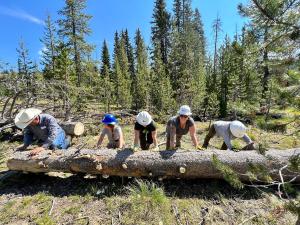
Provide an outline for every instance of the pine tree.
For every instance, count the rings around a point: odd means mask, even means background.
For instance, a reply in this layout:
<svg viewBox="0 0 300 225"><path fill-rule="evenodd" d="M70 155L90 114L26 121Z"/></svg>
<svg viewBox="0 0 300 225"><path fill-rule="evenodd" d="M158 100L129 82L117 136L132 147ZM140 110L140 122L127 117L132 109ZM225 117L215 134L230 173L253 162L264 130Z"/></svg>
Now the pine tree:
<svg viewBox="0 0 300 225"><path fill-rule="evenodd" d="M131 78L132 79L134 79L135 75L135 64L134 57L133 48L130 42L128 31L127 28L121 35L124 41L126 50L127 57L129 66L129 70Z"/></svg>
<svg viewBox="0 0 300 225"><path fill-rule="evenodd" d="M43 40L42 38L41 41L44 45L45 50L44 48L42 51L42 63L44 66L44 75L46 79L52 79L54 78L55 68L55 59L57 55L56 48L57 43L58 45L58 41L56 35L56 28L51 19L51 15L48 15L46 20L45 21L45 28Z"/></svg>
<svg viewBox="0 0 300 225"><path fill-rule="evenodd" d="M195 27L195 30L198 35L198 37L200 41L199 46L200 44L201 51L203 58L203 64L206 57L206 40L204 32L203 21L202 23L201 15L198 9L196 7L194 15L193 23Z"/></svg>
<svg viewBox="0 0 300 225"><path fill-rule="evenodd" d="M66 39L68 45L72 46L72 55L74 59L75 72L77 77L77 86L80 86L83 74L83 67L82 62L85 61L85 57L91 52L92 46L88 44L85 40L85 36L90 34L92 32L88 26L88 21L90 20L91 16L84 13L83 11L86 7L86 0L66 0L65 3L66 3L65 7L59 11L60 16L61 14L65 18L58 20L59 28L58 32L61 37Z"/></svg>
<svg viewBox="0 0 300 225"><path fill-rule="evenodd" d="M137 86L134 88L135 92L133 94L133 106L136 110L146 108L149 106L149 69L147 55L146 47L140 31L141 30L137 29L135 37L135 52L136 70L135 75L136 73L136 81L134 84Z"/></svg>
<svg viewBox="0 0 300 225"><path fill-rule="evenodd" d="M281 67L281 71L286 70L291 64L291 57L295 57L299 48L297 41L299 38L300 30L298 21L299 21L300 16L298 12L299 10L298 1L290 1L286 0L282 1L274 1L266 0L258 1L254 0L245 6L241 4L238 7L239 11L241 15L249 18L249 22L250 26L248 30L252 30L258 38L258 42L260 49L262 61L260 64L260 72L262 76L261 86L262 88L262 104L265 104L266 99L269 86L269 81L276 75L276 71L272 70L272 66ZM278 75L284 74L282 72Z"/></svg>
<svg viewBox="0 0 300 225"><path fill-rule="evenodd" d="M106 112L109 112L111 108L111 103L113 102L114 98L114 88L112 80L112 73L111 69L109 51L105 40L103 43L102 49L101 60L101 68L100 70L101 78L99 82L97 90L99 90L98 94L102 96L102 99L101 99L104 103Z"/></svg>
<svg viewBox="0 0 300 225"><path fill-rule="evenodd" d="M226 36L224 45L220 47L219 66L220 78L219 95L218 97L219 101L219 116L223 118L227 116L228 110L229 90L229 84L232 73L232 65L230 65L231 61L231 56L230 41L228 37Z"/></svg>
<svg viewBox="0 0 300 225"><path fill-rule="evenodd" d="M135 71L135 65L134 50L130 41L129 35L127 29L126 30L121 32L121 39L124 40L127 57L128 61L130 78L131 80L131 87L130 92L132 96L133 96L136 91L135 89L137 85L137 81Z"/></svg>
<svg viewBox="0 0 300 225"><path fill-rule="evenodd" d="M177 108L177 107L173 98L173 92L171 84L169 77L166 73L166 68L165 70L166 65L163 63L159 49L158 48L155 52L153 60L153 65L151 71L151 81L149 86L150 90L151 102L152 110L150 111L153 111L157 113L169 114Z"/></svg>
<svg viewBox="0 0 300 225"><path fill-rule="evenodd" d="M172 28L178 31L176 32L180 32L183 30L181 30L183 26L183 3L182 1L184 0L174 0L173 9L174 14L173 23L174 28Z"/></svg>
<svg viewBox="0 0 300 225"><path fill-rule="evenodd" d="M217 66L218 62L217 61L218 57L217 53L218 54L217 48L219 35L221 34L219 34L221 31L221 21L219 17L217 16L216 20L213 22L214 38L214 52L213 65L212 84L211 82L212 86L210 87L214 92L215 88L217 73Z"/></svg>
<svg viewBox="0 0 300 225"><path fill-rule="evenodd" d="M110 78L111 63L110 65L110 57L108 47L106 42L104 39L101 52L101 67L100 72L103 77L106 73L106 71L110 72L108 74Z"/></svg>
<svg viewBox="0 0 300 225"><path fill-rule="evenodd" d="M178 17L173 17L173 22L171 40L172 45L170 57L170 75L172 82L172 86L175 93L176 101L180 104L188 104L199 109L201 104L199 102L202 97L203 99L205 78L204 61L202 41L195 25L196 22L195 15L191 7L191 0L185 0L181 2L183 6L175 8L175 10L183 10L174 13L182 16L179 29L176 24ZM199 21L197 21L197 25L199 25ZM176 2L175 6L178 6Z"/></svg>
<svg viewBox="0 0 300 225"><path fill-rule="evenodd" d="M165 0L156 0L153 12L153 21L150 23L152 24L151 31L152 36L151 37L153 47L153 51L155 51L159 48L161 53L161 57L164 64L167 65L168 63L168 59L170 48L170 15L168 12L167 13Z"/></svg>
<svg viewBox="0 0 300 225"><path fill-rule="evenodd" d="M28 49L26 47L22 39L19 43L19 48L17 49L18 55L18 61L17 59L18 65L18 75L25 83L26 94L27 100L27 105L29 104L29 100L30 100L29 94L30 90L34 93L35 92L33 88L32 90L32 85L35 78L34 75L35 75L34 71L35 71L36 66L33 62L29 57Z"/></svg>
<svg viewBox="0 0 300 225"><path fill-rule="evenodd" d="M64 100L65 119L68 120L70 116L71 110L71 96L73 95L70 90L70 81L72 81L72 76L73 72L71 68L72 62L70 58L70 50L66 45L65 43L61 42L56 46L56 50L57 55L55 61L55 73L54 79L63 83L63 95L60 97Z"/></svg>
<svg viewBox="0 0 300 225"><path fill-rule="evenodd" d="M102 94L103 98L102 100L103 100L105 106L105 110L106 112L110 112L112 101L113 103L113 93L114 91L113 84L110 79L110 71L106 64L105 66L104 64L103 69L103 70L100 82L102 87L100 90Z"/></svg>
<svg viewBox="0 0 300 225"><path fill-rule="evenodd" d="M116 99L116 103L124 108L130 108L132 100L131 93L130 95L131 85L131 81L129 72L129 68L127 56L124 39L122 37L119 41L118 33L116 31L115 35L114 54L113 79L113 80L115 91Z"/></svg>

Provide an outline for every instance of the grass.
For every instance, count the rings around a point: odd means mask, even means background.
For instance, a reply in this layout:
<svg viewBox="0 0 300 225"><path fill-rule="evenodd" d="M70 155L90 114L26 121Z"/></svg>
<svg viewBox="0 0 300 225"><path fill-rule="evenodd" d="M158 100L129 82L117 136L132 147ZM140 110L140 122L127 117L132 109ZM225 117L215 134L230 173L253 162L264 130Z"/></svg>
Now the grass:
<svg viewBox="0 0 300 225"><path fill-rule="evenodd" d="M280 200L277 196L271 194L257 195L244 190L239 191L232 188L225 188L223 184L216 181L207 181L207 185L196 186L197 181L173 181L172 186L167 183L172 181L157 182L149 180L125 181L115 182L114 177L83 180L64 186L66 180L72 180L71 177L60 178L61 185L57 186L43 180L52 179L46 176L38 182L39 190L44 188L45 192L33 192L37 185L24 181L26 175L20 175L17 180L1 187L0 204L0 223L23 224L86 224L113 224L140 224L198 224L202 222L207 224L295 224L298 214L292 214L285 209L285 201ZM300 141L299 134L289 135L295 131L294 124L289 124L286 133L267 131L255 125L248 127L248 135L264 150L271 148L282 149L300 147ZM73 140L75 145L84 144L86 148L93 148L97 142L102 126L99 121L95 124L89 125L86 135ZM5 159L12 154L12 149L21 143L2 141L0 145L0 170L6 170ZM210 122L196 122L198 141L202 144ZM121 124L128 148L133 142L133 125ZM284 118L279 122L286 122L299 113L296 109L285 109ZM159 143L165 142L165 123L158 123L158 139ZM184 150L194 150L190 137L186 134L181 142ZM209 148L220 148L223 140L215 136L211 141ZM240 139L235 139L232 145L239 150L246 144ZM53 198L57 199L53 212L49 217ZM69 194L60 194L59 188L70 190ZM23 185L16 185L19 181ZM164 150L164 145L159 148ZM103 146L107 143L106 139ZM55 187L50 188L51 184Z"/></svg>
<svg viewBox="0 0 300 225"><path fill-rule="evenodd" d="M146 181L139 180L133 185L131 185L127 188L128 192L127 198L117 197L106 198L105 200L112 217L117 214L117 216L120 209L122 214L122 223L127 224L173 224L170 201L164 192L163 188L154 183Z"/></svg>
<svg viewBox="0 0 300 225"><path fill-rule="evenodd" d="M43 193L39 193L33 196L26 196L20 199L8 201L0 211L0 220L4 223L8 223L13 218L20 220L30 220L34 221L38 224L54 224L52 219L48 215L49 211L51 207L51 197Z"/></svg>

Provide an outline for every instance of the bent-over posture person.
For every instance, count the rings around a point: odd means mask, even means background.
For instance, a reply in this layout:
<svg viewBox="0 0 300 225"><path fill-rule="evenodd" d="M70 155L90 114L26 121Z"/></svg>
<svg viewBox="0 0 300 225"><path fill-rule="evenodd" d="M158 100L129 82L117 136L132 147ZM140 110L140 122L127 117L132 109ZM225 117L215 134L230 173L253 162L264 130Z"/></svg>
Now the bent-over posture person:
<svg viewBox="0 0 300 225"><path fill-rule="evenodd" d="M105 136L107 135L108 141L107 148L123 148L125 143L124 140L122 130L120 126L119 127L118 122L114 115L110 114L106 114L103 119L102 122L104 125L104 127L100 135L97 145L97 147L100 147L102 143Z"/></svg>
<svg viewBox="0 0 300 225"><path fill-rule="evenodd" d="M24 150L35 141L37 140L40 146L33 149L30 153L31 155L35 155L45 149L67 149L70 144L70 140L66 136L65 132L59 125L54 117L48 114L42 114L41 110L34 108L29 108L21 110L16 116L15 119L15 125L21 129L23 129L24 137L23 142L24 142L23 146L18 149L20 150Z"/></svg>
<svg viewBox="0 0 300 225"><path fill-rule="evenodd" d="M190 107L186 105L182 105L178 111L178 115L170 118L167 124L166 131L167 138L166 147L167 150L181 147L181 140L182 136L187 134L188 133L190 134L192 141L194 145L198 150L202 150L201 146L198 143L196 136L196 129L194 120L190 117L192 115Z"/></svg>
<svg viewBox="0 0 300 225"><path fill-rule="evenodd" d="M246 129L247 129L244 124L239 121L235 120L237 121L217 121L212 124L207 135L206 136L204 141L203 148L207 148L209 143L210 139L216 135L222 137L224 141L221 148L223 150L232 150L231 140L237 138L242 138L246 143L247 145L241 150L253 150L254 148L254 143L246 133Z"/></svg>
<svg viewBox="0 0 300 225"><path fill-rule="evenodd" d="M135 133L134 138L134 151L138 151L139 143L142 150L148 150L150 147L152 143L153 145L153 150L159 150L158 146L157 137L157 131L156 125L151 116L148 112L144 111L142 111L137 115L136 120L136 122L134 128Z"/></svg>

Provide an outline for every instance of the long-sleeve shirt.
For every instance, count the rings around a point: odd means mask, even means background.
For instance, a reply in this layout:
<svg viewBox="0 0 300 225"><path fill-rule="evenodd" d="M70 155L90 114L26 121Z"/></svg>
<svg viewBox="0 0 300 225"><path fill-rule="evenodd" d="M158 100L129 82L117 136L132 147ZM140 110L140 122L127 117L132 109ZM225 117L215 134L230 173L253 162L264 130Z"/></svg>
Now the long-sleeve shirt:
<svg viewBox="0 0 300 225"><path fill-rule="evenodd" d="M55 118L52 116L48 114L40 114L39 117L40 120L38 125L34 126L28 125L24 130L24 144L26 147L30 145L33 141L35 139L42 143L42 147L46 148L50 148L53 142L60 133L65 131L58 125L58 124Z"/></svg>
<svg viewBox="0 0 300 225"><path fill-rule="evenodd" d="M223 137L224 141L227 146L228 149L232 149L231 140L236 138L237 137L233 136L230 130L230 121L217 121L213 123L216 133L218 136ZM246 134L241 138L248 144L252 143L252 141L248 135Z"/></svg>

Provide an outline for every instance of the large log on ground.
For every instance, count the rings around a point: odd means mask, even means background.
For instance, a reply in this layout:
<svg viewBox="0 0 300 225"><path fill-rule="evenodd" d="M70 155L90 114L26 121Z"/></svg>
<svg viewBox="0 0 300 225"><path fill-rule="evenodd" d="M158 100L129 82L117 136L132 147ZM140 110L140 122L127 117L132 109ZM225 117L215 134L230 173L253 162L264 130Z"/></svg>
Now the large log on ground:
<svg viewBox="0 0 300 225"><path fill-rule="evenodd" d="M62 122L58 124L63 128L67 135L75 136L79 136L83 134L84 130L84 125L80 122Z"/></svg>
<svg viewBox="0 0 300 225"><path fill-rule="evenodd" d="M67 150L45 151L34 157L30 157L27 152L16 152L12 158L8 160L7 165L10 170L24 171L37 173L42 172L50 172L55 171L77 173L100 174L106 175L136 177L150 177L173 178L212 178L223 179L222 175L215 167L211 159L215 154L221 162L229 166L238 173L241 180L249 180L248 176L245 175L247 171L249 163L264 166L273 179L279 179L278 169L288 164L289 159L293 156L300 154L300 148L287 150L271 150L267 151L265 156L259 154L255 151L249 151L233 152L218 150L196 151L185 151L181 150L173 151L161 151L157 152L147 151L142 151L133 153L130 149L119 150L101 149L96 150L86 149L77 150L71 147ZM296 175L288 170L282 170L283 179L289 179Z"/></svg>

